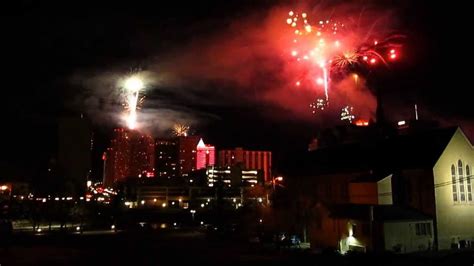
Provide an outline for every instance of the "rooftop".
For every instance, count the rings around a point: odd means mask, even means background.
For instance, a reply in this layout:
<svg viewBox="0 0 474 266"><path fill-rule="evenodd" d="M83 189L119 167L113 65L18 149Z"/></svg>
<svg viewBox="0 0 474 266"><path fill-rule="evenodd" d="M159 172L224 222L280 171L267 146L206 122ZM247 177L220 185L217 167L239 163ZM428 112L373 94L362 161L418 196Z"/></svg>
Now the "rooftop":
<svg viewBox="0 0 474 266"><path fill-rule="evenodd" d="M299 160L297 171L301 174L328 174L337 172L360 171L365 171L372 170L378 174L383 173L389 174L390 170L398 168L404 168L413 169L427 167L433 167L435 163L442 153L456 131L458 127L452 127L426 131L414 134L392 136L330 146L311 151Z"/></svg>

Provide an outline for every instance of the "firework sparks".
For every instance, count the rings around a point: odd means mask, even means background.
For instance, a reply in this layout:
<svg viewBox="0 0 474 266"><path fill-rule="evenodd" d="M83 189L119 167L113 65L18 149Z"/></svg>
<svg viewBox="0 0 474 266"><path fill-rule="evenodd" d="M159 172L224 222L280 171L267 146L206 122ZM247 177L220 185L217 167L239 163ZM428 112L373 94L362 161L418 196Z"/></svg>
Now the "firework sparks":
<svg viewBox="0 0 474 266"><path fill-rule="evenodd" d="M319 110L323 111L327 105L327 103L324 99L320 98L318 98L315 102L310 104L310 108L312 109L312 113L315 114L316 114L317 110Z"/></svg>
<svg viewBox="0 0 474 266"><path fill-rule="evenodd" d="M128 112L126 116L126 122L129 129L135 129L137 125L137 110L142 102L143 101L143 97L140 98L140 91L144 88L144 84L142 80L137 76L131 76L125 80L123 87L125 91L125 107Z"/></svg>
<svg viewBox="0 0 474 266"><path fill-rule="evenodd" d="M335 56L332 62L333 64L332 66L337 69L342 70L347 69L348 67L356 64L359 63L360 54L356 51L346 51L336 56Z"/></svg>
<svg viewBox="0 0 474 266"><path fill-rule="evenodd" d="M190 128L189 126L181 124L175 124L173 127L173 134L176 136L182 136L186 137Z"/></svg>
<svg viewBox="0 0 474 266"><path fill-rule="evenodd" d="M323 86L325 99L321 102L319 98L315 103L311 105L313 109L322 109L329 104L329 91L331 59L332 55L343 46L341 41L336 36L339 28L344 28L344 25L336 22L334 23L328 20L319 22L318 26L312 26L309 22L309 17L307 13L298 13L290 10L289 15L286 21L291 27L296 28L294 31L295 37L293 40L294 48L291 52L291 56L300 62L304 62L308 67L308 72L310 76L320 76L316 80L317 84ZM297 86L300 86L302 82L298 81Z"/></svg>
<svg viewBox="0 0 474 266"><path fill-rule="evenodd" d="M367 43L366 33L358 32L354 30L348 31L344 23L328 19L320 20L314 25L310 25L310 16L306 13L299 13L294 11L290 11L286 19L286 23L291 27L294 35L291 39L292 48L290 51L291 58L303 66L304 77L299 77L295 83L297 87L303 86L311 88L314 85L303 84L311 80L324 89L324 99L318 97L315 102L310 104L313 114L318 110L324 110L329 104L330 99L331 75L337 73L343 77L349 74L354 68L367 67L375 67L380 63L387 65L387 60L396 60L400 56L395 48L401 47L394 42L404 36L398 35L393 35L387 38L373 39ZM352 106L347 110L352 112ZM355 80L357 85L358 76Z"/></svg>
<svg viewBox="0 0 474 266"><path fill-rule="evenodd" d="M349 121L349 123L353 123L352 122L355 118L355 116L353 114L353 107L351 106L344 106L346 107L342 108L341 115L341 121Z"/></svg>

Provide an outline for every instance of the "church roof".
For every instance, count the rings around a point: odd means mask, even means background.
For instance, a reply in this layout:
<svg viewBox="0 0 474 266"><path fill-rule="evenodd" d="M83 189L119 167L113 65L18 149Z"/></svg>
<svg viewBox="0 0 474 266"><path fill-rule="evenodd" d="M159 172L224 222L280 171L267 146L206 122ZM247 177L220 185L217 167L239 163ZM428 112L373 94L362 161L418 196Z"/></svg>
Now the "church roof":
<svg viewBox="0 0 474 266"><path fill-rule="evenodd" d="M362 171L373 170L377 173L385 173L389 174L391 170L398 169L415 169L429 167L433 167L436 162L439 158L456 131L458 127L451 127L449 128L437 129L409 135L400 135L367 141L349 143L318 149L307 154L300 164L301 170L306 174L327 174L345 172Z"/></svg>

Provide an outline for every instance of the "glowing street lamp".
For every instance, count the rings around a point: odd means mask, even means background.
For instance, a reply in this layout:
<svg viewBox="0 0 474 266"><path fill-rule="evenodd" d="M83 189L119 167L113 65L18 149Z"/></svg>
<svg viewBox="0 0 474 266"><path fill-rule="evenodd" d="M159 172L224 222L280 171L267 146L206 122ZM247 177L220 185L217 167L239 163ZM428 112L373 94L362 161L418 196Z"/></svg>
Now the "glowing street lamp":
<svg viewBox="0 0 474 266"><path fill-rule="evenodd" d="M273 191L275 192L275 186L277 181L280 182L284 181L283 180L283 177L281 176L277 176L279 177L273 177L272 180ZM277 185L281 186L283 185L279 184Z"/></svg>
<svg viewBox="0 0 474 266"><path fill-rule="evenodd" d="M273 197L275 197L276 185L280 186L281 187L285 187L280 183L285 179L281 176L274 177L273 175L272 179L271 184L272 182L272 191ZM270 201L268 193L267 194L267 204L270 204ZM279 183L277 185L277 182L281 182Z"/></svg>

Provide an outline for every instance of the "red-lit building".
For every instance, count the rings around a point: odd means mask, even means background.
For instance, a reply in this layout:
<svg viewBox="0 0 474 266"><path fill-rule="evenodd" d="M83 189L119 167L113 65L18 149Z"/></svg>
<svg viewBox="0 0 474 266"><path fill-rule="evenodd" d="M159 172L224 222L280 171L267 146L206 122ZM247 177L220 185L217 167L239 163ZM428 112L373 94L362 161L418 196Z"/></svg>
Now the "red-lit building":
<svg viewBox="0 0 474 266"><path fill-rule="evenodd" d="M182 136L178 138L178 143L179 149L178 153L179 163L179 176L186 176L193 171L196 170L196 148L200 139L200 136Z"/></svg>
<svg viewBox="0 0 474 266"><path fill-rule="evenodd" d="M196 170L205 168L208 166L214 166L215 164L215 147L211 145L205 144L201 138L196 148L197 149L196 162Z"/></svg>
<svg viewBox="0 0 474 266"><path fill-rule="evenodd" d="M114 130L114 137L111 142L111 147L107 149L107 151L104 157L104 184L108 186L112 185L114 182L122 180L127 177L154 177L154 163L155 159L154 154L154 140L148 135L135 131L120 128Z"/></svg>
<svg viewBox="0 0 474 266"><path fill-rule="evenodd" d="M269 182L272 178L272 153L269 151L255 151L245 150L241 148L237 148L233 150L223 150L219 151L218 160L218 166L223 167L228 166L241 165L245 169L251 169L262 170L265 182Z"/></svg>
<svg viewBox="0 0 474 266"><path fill-rule="evenodd" d="M209 145L205 145L199 136L182 136L172 139L157 139L155 143L156 150L155 157L155 176L160 177L167 177L169 178L179 176L187 176L193 171L215 165L215 147Z"/></svg>

